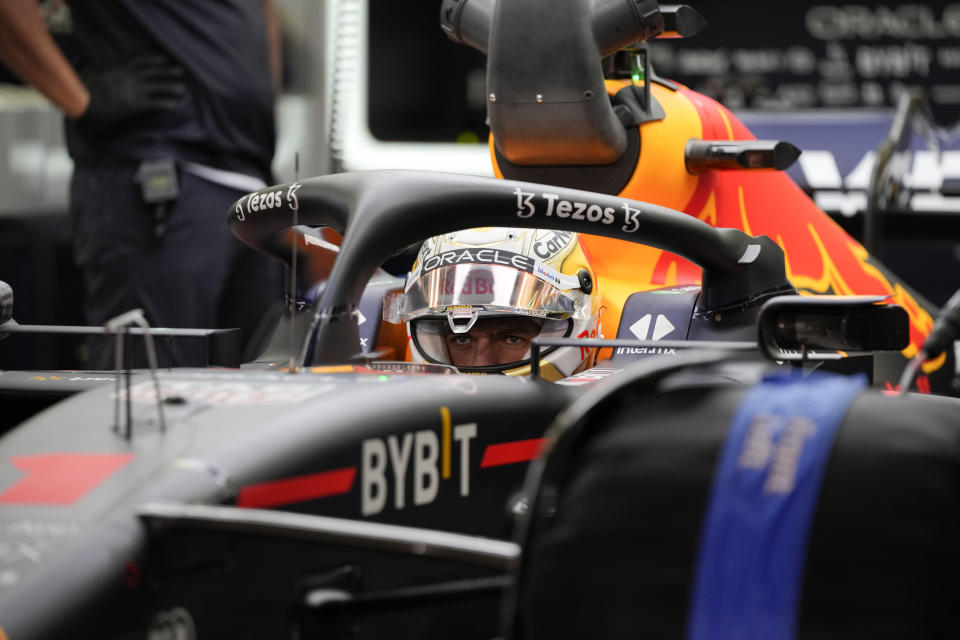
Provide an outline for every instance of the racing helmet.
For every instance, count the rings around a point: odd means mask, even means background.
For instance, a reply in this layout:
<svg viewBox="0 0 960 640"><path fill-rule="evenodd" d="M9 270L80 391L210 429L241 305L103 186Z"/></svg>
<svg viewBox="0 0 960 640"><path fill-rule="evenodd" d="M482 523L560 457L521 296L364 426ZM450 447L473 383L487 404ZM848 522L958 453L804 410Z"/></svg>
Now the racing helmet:
<svg viewBox="0 0 960 640"><path fill-rule="evenodd" d="M530 372L530 340L535 337L599 337L600 298L595 275L576 233L566 231L484 226L429 238L421 247L398 301L395 317L406 323L413 361L449 364L466 373L500 373L519 376ZM593 365L597 350L575 346L542 348L540 366L541 376L555 381Z"/></svg>

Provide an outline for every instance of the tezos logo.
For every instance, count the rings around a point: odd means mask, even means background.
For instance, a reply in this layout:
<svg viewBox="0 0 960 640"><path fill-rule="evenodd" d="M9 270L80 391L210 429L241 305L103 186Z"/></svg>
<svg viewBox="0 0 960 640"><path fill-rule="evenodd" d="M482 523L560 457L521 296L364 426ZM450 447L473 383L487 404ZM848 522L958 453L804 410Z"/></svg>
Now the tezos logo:
<svg viewBox="0 0 960 640"><path fill-rule="evenodd" d="M610 225L615 223L617 210L613 207L561 199L558 194L548 193L540 193L539 197L543 204L543 216L548 217L554 217ZM517 199L517 205L516 216L520 218L530 218L538 213L538 201L534 199L538 194L522 191L518 186L513 192ZM640 228L639 217L643 210L633 207L626 203L620 203L624 213L622 231L629 233L635 232Z"/></svg>
<svg viewBox="0 0 960 640"><path fill-rule="evenodd" d="M263 191L250 194L243 197L236 203L235 212L238 220L244 221L247 214L282 207L285 199L289 208L295 212L300 207L296 193L301 187L300 183L296 182L288 186L285 198L283 189L276 189L264 192Z"/></svg>

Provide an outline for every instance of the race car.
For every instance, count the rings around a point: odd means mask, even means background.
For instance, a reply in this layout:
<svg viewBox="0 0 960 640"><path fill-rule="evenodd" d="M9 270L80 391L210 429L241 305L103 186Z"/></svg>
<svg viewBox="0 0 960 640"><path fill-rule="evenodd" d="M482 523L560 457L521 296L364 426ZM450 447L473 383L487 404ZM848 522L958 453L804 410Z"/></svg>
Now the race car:
<svg viewBox="0 0 960 640"><path fill-rule="evenodd" d="M866 298L803 301L794 296L796 274L778 242L733 228L715 227L690 212L619 194L517 179L490 179L439 173L385 171L323 175L250 193L230 208L228 224L248 244L294 264L300 257L286 240L332 252L311 226L325 225L343 233L329 276L296 292L303 307L278 328L268 352L281 355L244 368L135 372L57 403L0 439L0 506L4 551L0 558L0 628L11 639L77 635L172 637L495 637L499 612L523 548L507 541L518 521L550 514L550 491L522 491L528 466L556 438L557 430L587 416L598 434L620 432L607 408L623 400L628 431L644 416L664 428L676 426L680 451L692 424L708 429L715 446L731 415L746 388L761 383L769 368L858 370L885 387L878 349L909 349L911 315L881 290ZM456 325L458 299L391 309L389 300L409 300L413 290L378 269L397 250L467 229L546 229L559 234L582 234L596 285L608 299L602 335L539 337L532 346L611 351L559 383L545 382L537 370L543 359L531 350L527 375L462 375L443 362L389 362L377 356L406 354L418 317L406 313L439 308ZM517 282L542 290L552 279L585 293L587 280L555 268L536 275L537 262L470 250L471 275L509 260ZM859 386L847 395L899 404L885 414L950 423L957 401L942 397L890 398ZM681 258L703 269L696 281L643 282L651 263L631 256L633 251L652 251L680 271ZM681 486L687 467L657 464L664 493ZM619 392L640 378L662 381L635 400ZM849 425L883 423L885 413L853 413ZM444 263L442 248L423 254L418 274L428 273L427 260ZM700 520L684 513L692 524L666 533L689 536ZM707 212L726 198L701 192ZM657 400L673 383L686 392ZM521 610L523 629L531 628L530 608ZM707 356L688 353L706 347L721 351ZM809 392L801 397L811 406L821 397ZM698 404L697 397L721 398L714 404ZM472 300L476 307L492 306L493 300Z"/></svg>
<svg viewBox="0 0 960 640"><path fill-rule="evenodd" d="M520 491L527 466L545 444L545 429L590 387L581 376L551 384L538 376L464 375L445 365L380 361L360 355L360 313L366 282L393 250L425 235L437 236L466 226L539 226L549 200L532 199L533 216L516 194L543 188L529 183L439 173L388 171L328 175L264 190L239 200L229 213L237 235L265 250L293 224L328 224L344 230L343 242L300 349L303 359L292 368L193 369L132 373L118 391L110 383L73 396L30 419L0 440L0 509L7 552L0 559L0 627L12 638L60 637L66 631L101 635L191 633L201 636L316 636L359 624L371 638L389 631L408 637L487 637L496 632L496 611L517 551L505 541L528 503ZM651 204L578 190L553 188L556 199L608 212L613 221L561 218L551 223L558 231L588 231L655 244L704 265L703 289L683 291L690 329L700 341L619 341L628 352L659 344L677 350L719 345L742 353L716 375L728 385L764 364L757 330L776 302L792 301L779 247L770 240L710 226L685 214ZM880 300L859 300L843 314L894 310L898 319L887 325L906 338L906 314ZM809 344L801 368L859 358L819 359L843 344ZM789 335L776 334L768 353L788 359ZM629 352L603 366L630 371ZM781 326L786 315L773 313L768 326Z"/></svg>

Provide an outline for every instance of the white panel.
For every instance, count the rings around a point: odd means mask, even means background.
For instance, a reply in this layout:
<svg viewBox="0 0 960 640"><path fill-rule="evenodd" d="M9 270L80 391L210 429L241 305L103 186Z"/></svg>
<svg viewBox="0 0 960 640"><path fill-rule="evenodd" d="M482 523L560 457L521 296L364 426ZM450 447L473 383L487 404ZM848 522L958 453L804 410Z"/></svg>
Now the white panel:
<svg viewBox="0 0 960 640"><path fill-rule="evenodd" d="M368 69L367 58L368 36L368 6L366 0L336 0L328 3L327 36L331 46L329 59L333 61L330 106L331 149L335 170L350 171L381 169L406 169L442 171L487 176L494 175L487 145L477 144L384 142L377 139L370 132L366 118L368 111Z"/></svg>
<svg viewBox="0 0 960 640"><path fill-rule="evenodd" d="M844 184L832 152L825 150L804 150L798 160L803 172L806 181L811 189L840 189Z"/></svg>

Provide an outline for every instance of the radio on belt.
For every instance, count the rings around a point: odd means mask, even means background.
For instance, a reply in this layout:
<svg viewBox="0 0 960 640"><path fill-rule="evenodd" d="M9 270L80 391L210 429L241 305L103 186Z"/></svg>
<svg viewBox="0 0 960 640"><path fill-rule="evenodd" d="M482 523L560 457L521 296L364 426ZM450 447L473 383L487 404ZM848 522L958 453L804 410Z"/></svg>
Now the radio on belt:
<svg viewBox="0 0 960 640"><path fill-rule="evenodd" d="M159 239L163 237L166 229L166 221L169 205L177 200L180 194L180 190L175 162L172 158L146 159L140 164L134 179L140 184L143 200L147 205L153 205L154 217L154 234Z"/></svg>

